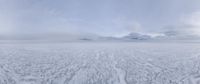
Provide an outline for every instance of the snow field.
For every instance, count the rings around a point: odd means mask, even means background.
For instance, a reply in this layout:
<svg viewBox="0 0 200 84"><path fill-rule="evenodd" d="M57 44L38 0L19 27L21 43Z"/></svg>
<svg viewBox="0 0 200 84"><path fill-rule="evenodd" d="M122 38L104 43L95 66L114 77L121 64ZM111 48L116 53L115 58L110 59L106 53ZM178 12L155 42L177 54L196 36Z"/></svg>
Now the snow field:
<svg viewBox="0 0 200 84"><path fill-rule="evenodd" d="M0 84L200 84L200 44L196 43L62 43L58 44L0 44Z"/></svg>

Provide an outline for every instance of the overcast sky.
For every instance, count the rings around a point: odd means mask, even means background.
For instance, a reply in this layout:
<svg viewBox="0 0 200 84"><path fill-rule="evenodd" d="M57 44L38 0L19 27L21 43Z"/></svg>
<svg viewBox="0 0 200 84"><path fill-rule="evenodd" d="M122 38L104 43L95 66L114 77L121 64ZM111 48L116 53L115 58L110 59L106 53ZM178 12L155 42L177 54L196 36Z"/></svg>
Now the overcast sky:
<svg viewBox="0 0 200 84"><path fill-rule="evenodd" d="M0 35L19 34L37 34L60 33L66 33L66 34L70 33L74 34L83 33L90 33L107 36L118 36L126 34L130 32L137 32L157 34L169 29L173 29L185 33L200 34L200 0L0 0Z"/></svg>

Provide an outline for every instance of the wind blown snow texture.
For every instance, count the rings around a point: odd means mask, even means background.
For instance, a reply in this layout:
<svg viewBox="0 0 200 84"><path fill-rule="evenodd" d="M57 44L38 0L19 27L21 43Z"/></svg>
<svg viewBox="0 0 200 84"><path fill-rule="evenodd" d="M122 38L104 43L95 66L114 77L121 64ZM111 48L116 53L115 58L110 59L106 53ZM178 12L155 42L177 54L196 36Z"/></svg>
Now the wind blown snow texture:
<svg viewBox="0 0 200 84"><path fill-rule="evenodd" d="M200 44L190 43L125 43L66 43L64 44L0 44L0 84L200 84Z"/></svg>

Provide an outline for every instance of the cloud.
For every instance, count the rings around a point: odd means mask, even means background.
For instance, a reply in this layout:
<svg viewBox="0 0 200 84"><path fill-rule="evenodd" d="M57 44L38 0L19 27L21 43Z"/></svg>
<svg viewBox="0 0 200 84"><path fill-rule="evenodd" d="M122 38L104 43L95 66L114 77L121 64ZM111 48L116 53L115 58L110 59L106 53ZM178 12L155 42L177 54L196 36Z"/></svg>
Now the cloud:
<svg viewBox="0 0 200 84"><path fill-rule="evenodd" d="M0 15L0 35L10 34L13 33L13 28L17 25L15 23L12 19L12 17L10 17L7 13L3 12L1 12Z"/></svg>
<svg viewBox="0 0 200 84"><path fill-rule="evenodd" d="M190 37L188 36L193 37L191 36L199 37L200 35L200 11L196 11L198 12L194 12L188 15L183 16L181 17L179 22L177 23L179 24L164 27L164 30L163 28L165 35L169 36L184 37Z"/></svg>
<svg viewBox="0 0 200 84"><path fill-rule="evenodd" d="M192 34L199 35L200 37L200 11L196 11L198 12L195 12L191 14L188 16L183 17L182 20L183 25L185 25L185 26L189 32L194 33Z"/></svg>
<svg viewBox="0 0 200 84"><path fill-rule="evenodd" d="M133 19L128 19L124 17L118 17L115 19L113 19L113 24L119 27L127 30L131 32L141 32L142 31L142 27L140 23L137 21Z"/></svg>

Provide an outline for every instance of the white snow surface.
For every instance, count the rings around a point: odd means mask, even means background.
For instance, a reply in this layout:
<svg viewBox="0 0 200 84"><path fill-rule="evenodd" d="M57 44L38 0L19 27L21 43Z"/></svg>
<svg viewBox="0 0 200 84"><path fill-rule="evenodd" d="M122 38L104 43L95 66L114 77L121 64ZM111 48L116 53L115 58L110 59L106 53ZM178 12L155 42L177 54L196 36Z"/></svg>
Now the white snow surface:
<svg viewBox="0 0 200 84"><path fill-rule="evenodd" d="M10 44L0 44L0 84L200 84L200 43L153 43L148 42L140 43L134 43L129 42L125 43L47 43L42 43Z"/></svg>

